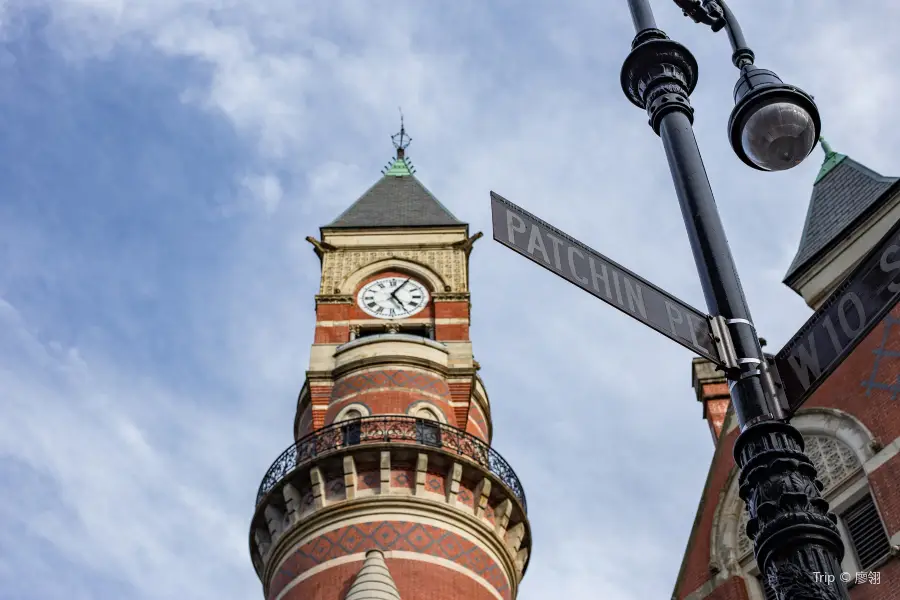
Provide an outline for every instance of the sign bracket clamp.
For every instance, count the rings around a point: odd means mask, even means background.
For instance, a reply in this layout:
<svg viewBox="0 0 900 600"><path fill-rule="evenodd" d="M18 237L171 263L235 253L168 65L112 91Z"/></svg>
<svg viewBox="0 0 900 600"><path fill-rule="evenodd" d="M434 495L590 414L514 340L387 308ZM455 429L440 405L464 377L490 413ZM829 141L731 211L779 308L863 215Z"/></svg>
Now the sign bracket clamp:
<svg viewBox="0 0 900 600"><path fill-rule="evenodd" d="M709 316L711 330L713 337L713 341L721 361L720 367L726 374L735 376L739 375L740 365L730 332L728 325L728 321L722 316Z"/></svg>

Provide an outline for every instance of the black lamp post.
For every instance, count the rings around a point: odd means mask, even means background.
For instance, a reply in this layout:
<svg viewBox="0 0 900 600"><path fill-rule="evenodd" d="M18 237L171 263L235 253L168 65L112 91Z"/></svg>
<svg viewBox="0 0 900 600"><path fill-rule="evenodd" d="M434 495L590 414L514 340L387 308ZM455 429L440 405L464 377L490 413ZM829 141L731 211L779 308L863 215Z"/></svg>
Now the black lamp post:
<svg viewBox="0 0 900 600"><path fill-rule="evenodd" d="M648 0L628 0L637 34L622 69L621 84L630 101L648 112L650 126L662 139L710 314L725 319L738 366L726 370L732 402L741 431L734 448L734 458L740 470L739 493L749 512L747 535L753 540L757 564L780 600L849 600L839 567L844 551L834 515L829 512L814 465L805 453L802 435L791 426L778 400L766 391L764 357L722 225L692 127L693 110L688 99L697 82L697 62L690 52L657 28ZM729 137L740 160L759 170L784 170L799 164L814 148L821 124L813 98L795 87L784 84L774 73L753 66L753 56L733 15L722 0L674 0L688 16L717 30L725 28L732 44L734 65L741 71L734 93L736 105L729 120Z"/></svg>

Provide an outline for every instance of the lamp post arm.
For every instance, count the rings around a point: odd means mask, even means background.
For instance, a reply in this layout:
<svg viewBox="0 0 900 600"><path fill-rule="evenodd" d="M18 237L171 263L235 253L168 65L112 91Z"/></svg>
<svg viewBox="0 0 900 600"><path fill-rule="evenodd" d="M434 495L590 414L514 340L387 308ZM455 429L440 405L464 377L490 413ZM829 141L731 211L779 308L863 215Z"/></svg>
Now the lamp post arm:
<svg viewBox="0 0 900 600"><path fill-rule="evenodd" d="M725 0L673 0L678 7L682 9L683 13L696 22L708 25L714 32L725 29L732 47L732 62L738 69L754 63L754 54L747 44L742 30L734 14L728 6Z"/></svg>

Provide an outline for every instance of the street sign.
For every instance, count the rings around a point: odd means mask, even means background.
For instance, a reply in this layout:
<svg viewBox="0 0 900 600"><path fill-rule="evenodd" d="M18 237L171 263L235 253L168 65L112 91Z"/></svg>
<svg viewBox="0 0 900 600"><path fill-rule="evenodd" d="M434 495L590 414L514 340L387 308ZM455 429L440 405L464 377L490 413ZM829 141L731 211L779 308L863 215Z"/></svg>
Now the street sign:
<svg viewBox="0 0 900 600"><path fill-rule="evenodd" d="M880 243L867 254L853 271L810 318L776 356L774 361L779 374L784 393L792 412L797 410L803 403L900 300L900 221L898 221Z"/></svg>
<svg viewBox="0 0 900 600"><path fill-rule="evenodd" d="M723 365L713 337L710 317L695 309L636 274L534 216L491 191L491 201L494 239L682 345L718 365Z"/></svg>

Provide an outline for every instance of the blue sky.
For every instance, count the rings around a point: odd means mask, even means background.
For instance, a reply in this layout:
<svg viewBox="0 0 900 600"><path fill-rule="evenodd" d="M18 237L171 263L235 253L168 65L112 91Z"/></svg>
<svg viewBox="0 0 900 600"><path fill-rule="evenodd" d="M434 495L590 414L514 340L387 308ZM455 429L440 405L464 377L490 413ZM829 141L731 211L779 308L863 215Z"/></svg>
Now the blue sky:
<svg viewBox="0 0 900 600"><path fill-rule="evenodd" d="M495 446L515 468L528 494L535 549L519 598L602 596L609 600L668 597L672 590L713 448L689 383L690 353L490 240L488 192L492 189L697 307L704 303L660 142L619 89L619 70L633 34L626 2L355 2L303 3L285 0L11 0L0 3L0 594L9 600L154 599L244 599L262 596L248 556L247 530L257 486L268 465L290 441L294 403L308 362L319 262L304 239L343 210L381 175L402 105L419 178L459 217L486 234L472 253L473 341L493 406ZM884 174L896 175L900 134L890 126L899 81L891 59L900 49L890 30L900 11L888 2L733 1L759 65L816 95L831 145ZM758 328L776 350L810 314L801 299L780 283L795 251L821 151L790 173L764 174L747 169L731 152L724 134L735 76L726 37L684 19L672 3L655 0L658 24L695 53L700 63L696 131Z"/></svg>

